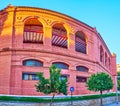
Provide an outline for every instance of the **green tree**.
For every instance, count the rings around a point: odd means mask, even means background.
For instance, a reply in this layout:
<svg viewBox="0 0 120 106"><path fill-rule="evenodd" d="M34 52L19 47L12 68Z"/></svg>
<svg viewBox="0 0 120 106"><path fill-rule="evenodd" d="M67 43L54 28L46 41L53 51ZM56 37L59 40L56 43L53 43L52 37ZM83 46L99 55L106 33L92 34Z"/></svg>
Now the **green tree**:
<svg viewBox="0 0 120 106"><path fill-rule="evenodd" d="M38 73L38 77L39 79L37 83L35 85L37 92L43 92L45 94L51 94L51 92L53 96L52 97L51 101L50 106L52 106L52 103L54 99L55 94L61 94L61 93L65 95L67 95L67 79L60 79L61 75L61 70L54 65L52 65L49 69L50 74L50 78L48 79L44 78L43 73Z"/></svg>
<svg viewBox="0 0 120 106"><path fill-rule="evenodd" d="M98 73L91 75L91 76L86 83L86 85L88 88L88 90L94 91L97 92L95 91L100 91L100 95L101 105L102 106L102 95L103 91L112 89L113 87L113 83L111 78L108 74L101 72L103 73Z"/></svg>

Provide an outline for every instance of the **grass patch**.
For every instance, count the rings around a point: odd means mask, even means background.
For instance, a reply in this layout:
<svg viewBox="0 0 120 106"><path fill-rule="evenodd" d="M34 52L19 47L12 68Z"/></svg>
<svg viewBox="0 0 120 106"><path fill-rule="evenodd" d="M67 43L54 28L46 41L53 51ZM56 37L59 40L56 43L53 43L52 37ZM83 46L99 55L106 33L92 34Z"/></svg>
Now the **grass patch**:
<svg viewBox="0 0 120 106"><path fill-rule="evenodd" d="M35 97L21 97L7 96L0 96L0 100L5 101L14 101L19 102L17 101L22 102L49 102L50 100L51 99L47 99Z"/></svg>
<svg viewBox="0 0 120 106"><path fill-rule="evenodd" d="M25 97L11 96L0 96L0 100L5 101L10 101L25 102L40 102L38 103L45 102L50 102L51 100L51 98L47 98L35 97ZM96 99L100 98L100 95L88 95L86 96L73 96L72 99L69 95L69 97L59 98L58 97L54 99L54 102L65 102L73 100L85 100ZM111 93L109 94L103 94L103 98L107 97L116 96L116 94L115 93Z"/></svg>

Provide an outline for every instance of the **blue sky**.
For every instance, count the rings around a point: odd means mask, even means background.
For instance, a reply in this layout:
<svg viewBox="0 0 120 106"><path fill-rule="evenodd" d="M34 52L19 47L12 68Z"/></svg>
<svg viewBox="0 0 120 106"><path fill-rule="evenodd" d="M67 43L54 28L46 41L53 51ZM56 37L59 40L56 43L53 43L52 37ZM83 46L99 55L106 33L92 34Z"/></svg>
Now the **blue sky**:
<svg viewBox="0 0 120 106"><path fill-rule="evenodd" d="M9 4L11 4L15 6L28 6L44 8L56 11L68 15L77 19L93 27L96 27L98 32L99 32L107 45L111 53L116 53L117 57L117 63L120 63L120 46L119 48L120 38L120 0L0 0L0 10L4 8Z"/></svg>

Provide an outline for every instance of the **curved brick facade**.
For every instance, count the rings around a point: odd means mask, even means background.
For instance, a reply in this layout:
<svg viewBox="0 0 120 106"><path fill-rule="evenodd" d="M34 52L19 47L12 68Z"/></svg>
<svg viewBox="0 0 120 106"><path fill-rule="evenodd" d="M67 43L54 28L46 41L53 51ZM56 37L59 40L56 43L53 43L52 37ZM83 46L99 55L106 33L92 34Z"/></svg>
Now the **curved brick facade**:
<svg viewBox="0 0 120 106"><path fill-rule="evenodd" d="M95 29L84 23L66 15L53 11L39 8L27 7L21 7L9 6L0 12L0 94L24 95L42 95L42 93L37 93L35 89L34 85L36 81L35 79L36 77L35 72L43 72L45 77L49 77L49 68L52 64L56 62L65 65L66 69L62 69L61 74L67 77L69 82L69 87L74 85L75 91L72 93L76 95L92 93L94 93L87 90L85 86L85 82L90 75L97 72L107 72L112 78L115 82L113 75L116 75L116 57L114 53L112 56L104 41L100 35ZM30 62L25 63L26 60L30 60ZM35 64L31 63L31 60L35 62ZM41 66L37 63L40 62ZM34 64L36 66L30 66ZM113 92L115 88L114 85ZM68 87L69 94L70 92Z"/></svg>

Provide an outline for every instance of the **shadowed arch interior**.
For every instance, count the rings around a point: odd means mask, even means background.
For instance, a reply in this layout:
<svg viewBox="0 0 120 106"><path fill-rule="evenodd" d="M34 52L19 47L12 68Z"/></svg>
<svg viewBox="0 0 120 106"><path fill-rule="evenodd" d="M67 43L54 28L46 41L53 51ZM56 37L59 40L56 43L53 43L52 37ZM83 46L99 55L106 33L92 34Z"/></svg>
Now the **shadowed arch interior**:
<svg viewBox="0 0 120 106"><path fill-rule="evenodd" d="M103 48L104 47L100 46L100 61L103 62L104 60L104 53Z"/></svg>

